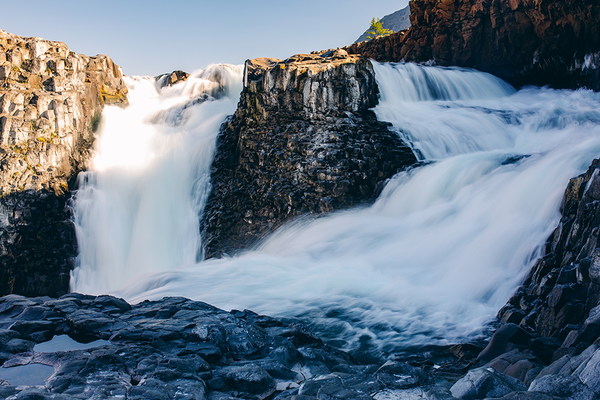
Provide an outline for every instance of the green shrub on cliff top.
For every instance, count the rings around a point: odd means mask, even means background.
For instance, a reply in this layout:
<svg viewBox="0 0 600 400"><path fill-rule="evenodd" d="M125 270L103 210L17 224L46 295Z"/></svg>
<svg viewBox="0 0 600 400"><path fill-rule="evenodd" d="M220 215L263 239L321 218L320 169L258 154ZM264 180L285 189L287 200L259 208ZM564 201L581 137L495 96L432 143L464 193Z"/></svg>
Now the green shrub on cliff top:
<svg viewBox="0 0 600 400"><path fill-rule="evenodd" d="M371 25L367 31L367 40L369 40L380 37L384 37L389 35L393 33L393 30L383 28L382 21L381 23L380 18L373 17L371 21Z"/></svg>

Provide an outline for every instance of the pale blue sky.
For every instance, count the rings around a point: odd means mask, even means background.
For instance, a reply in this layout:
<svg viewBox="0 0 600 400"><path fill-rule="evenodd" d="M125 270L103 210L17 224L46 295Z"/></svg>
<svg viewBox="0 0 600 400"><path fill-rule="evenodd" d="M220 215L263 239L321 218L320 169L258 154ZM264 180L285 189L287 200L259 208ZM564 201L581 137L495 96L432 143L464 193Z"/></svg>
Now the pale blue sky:
<svg viewBox="0 0 600 400"><path fill-rule="evenodd" d="M36 36L64 42L74 51L88 55L107 54L129 75L155 75L177 69L191 71L217 62L241 64L246 58L263 57L284 58L297 53L303 53L351 44L366 30L372 17L382 17L406 6L409 0L304 0L300 2L281 0L232 0L210 1L172 0L168 1L106 0L100 1L78 0L28 0L24 1L4 1L1 6L0 29L22 36Z"/></svg>

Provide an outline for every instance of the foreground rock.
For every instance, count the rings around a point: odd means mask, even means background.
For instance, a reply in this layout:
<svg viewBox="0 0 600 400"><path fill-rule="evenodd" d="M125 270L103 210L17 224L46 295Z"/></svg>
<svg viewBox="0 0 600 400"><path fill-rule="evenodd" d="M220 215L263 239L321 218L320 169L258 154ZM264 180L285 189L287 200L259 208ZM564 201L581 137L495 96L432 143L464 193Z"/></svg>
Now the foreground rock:
<svg viewBox="0 0 600 400"><path fill-rule="evenodd" d="M397 361L389 361L381 365L359 365L347 354L326 345L301 324L284 324L277 320L248 311L225 312L207 304L180 298L167 298L157 302L145 302L132 306L115 297L69 294L58 299L44 298L28 298L12 295L0 299L0 362L4 363L0 376L10 368L41 363L55 368L43 386L15 385L8 380L0 381L0 398L77 399L101 398L152 399L222 399L241 398L250 399L279 398L366 398L399 394L423 394L434 388L432 378L421 368ZM59 335L69 335L80 340L105 339L111 342L97 342L96 347L84 350L40 351L34 346ZM438 386L437 391L449 391Z"/></svg>
<svg viewBox="0 0 600 400"><path fill-rule="evenodd" d="M102 108L106 104L127 105L127 92L120 70L108 56L89 57L72 52L64 43L16 36L0 30L0 196L0 294L15 293L30 295L59 295L68 291L68 273L72 266L71 258L76 257L76 245L74 232L66 204L70 196L69 188L78 172L87 167L96 129L99 125Z"/></svg>
<svg viewBox="0 0 600 400"><path fill-rule="evenodd" d="M221 128L211 178L213 186L204 214L202 223L206 257L214 257L247 247L285 222L304 214L319 215L374 200L384 181L416 161L412 151L368 109L377 105L378 90L371 64L367 59L349 55L343 50L293 56L287 60L259 59L247 61L244 76L244 87L236 114Z"/></svg>
<svg viewBox="0 0 600 400"><path fill-rule="evenodd" d="M278 399L377 399L476 399L493 398L514 399L600 399L600 349L594 344L578 356L562 361L537 369L526 381L498 370L498 358L482 367L477 367L502 346L520 350L530 337L513 324L498 330L484 351L475 359L481 348L478 343L406 350L389 356L387 361L360 364L348 354L325 344L306 327L298 323L287 323L246 310L226 312L204 303L181 298L169 298L132 305L112 296L92 296L72 293L55 300L48 297L28 298L11 294L0 299L0 399L96 399L113 398L153 400L158 399ZM38 368L50 365L44 376L26 376L24 368ZM66 335L86 345L69 340Z"/></svg>
<svg viewBox="0 0 600 400"><path fill-rule="evenodd" d="M423 62L432 61L439 65L470 67L491 73L519 86L525 84L550 84L556 87L567 87L572 88L584 86L600 90L598 71L600 67L600 4L593 0L532 1L528 0L412 0L410 4L412 28L377 40L352 45L347 49L350 53L359 54L381 61L406 61Z"/></svg>

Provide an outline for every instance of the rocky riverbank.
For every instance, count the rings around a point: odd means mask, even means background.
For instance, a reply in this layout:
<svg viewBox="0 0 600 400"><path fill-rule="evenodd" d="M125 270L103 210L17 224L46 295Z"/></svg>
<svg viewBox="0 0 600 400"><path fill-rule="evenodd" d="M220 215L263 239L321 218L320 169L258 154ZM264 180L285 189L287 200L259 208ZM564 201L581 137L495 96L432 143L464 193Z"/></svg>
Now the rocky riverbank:
<svg viewBox="0 0 600 400"><path fill-rule="evenodd" d="M0 299L0 396L9 399L57 399L61 400L93 398L158 399L326 399L351 398L370 399L520 399L543 400L570 399L584 400L600 398L600 326L598 322L597 239L600 220L597 208L600 190L600 161L595 160L586 173L571 180L564 197L561 222L548 241L547 255L538 261L524 284L500 312L496 331L489 341L405 349L379 360L356 352L356 357L329 346L302 324L259 315L249 310L225 312L210 305L181 298L168 298L131 305L119 298L71 293L60 298L9 296ZM38 368L47 366L41 381L38 372L26 379L26 368ZM66 336L88 344L84 347L70 339Z"/></svg>
<svg viewBox="0 0 600 400"><path fill-rule="evenodd" d="M531 1L527 0L412 0L410 4L411 28L380 39L354 44L346 49L352 54L359 54L380 61L432 62L439 65L469 67L494 74L518 86L526 84L549 85L564 88L588 87L600 91L598 72L600 65L600 5L592 0Z"/></svg>
<svg viewBox="0 0 600 400"><path fill-rule="evenodd" d="M378 121L370 109L378 103L378 90L371 63L365 58L348 55L343 49L296 55L285 60L271 59L247 60L244 75L244 86L236 114L223 125L219 135L211 178L213 187L202 219L203 241L207 258L233 253L248 247L287 221L302 215L314 216L372 201L387 179L417 161L412 152L385 123Z"/></svg>
<svg viewBox="0 0 600 400"><path fill-rule="evenodd" d="M47 399L60 400L102 398L145 399L278 399L428 399L432 400L501 398L506 399L594 399L600 397L600 350L594 344L577 356L547 364L537 359L534 353L545 348L544 339L531 334L513 324L501 326L483 352L478 343L411 349L376 363L361 364L350 355L325 344L302 324L285 322L246 310L226 312L204 303L177 297L131 305L120 299L109 296L92 296L73 293L57 299L47 297L27 298L11 294L0 299L0 397L8 399ZM522 373L531 363L539 363L531 373ZM529 354L515 363L517 354ZM29 368L37 368L34 374L26 375Z"/></svg>
<svg viewBox="0 0 600 400"><path fill-rule="evenodd" d="M74 180L78 172L87 168L94 139L94 133L100 122L102 109L105 104L115 104L123 106L127 105L127 89L123 82L120 70L108 56L89 57L72 52L64 43L35 38L25 38L0 31L0 196L0 294L17 293L28 295L59 295L67 292L69 275L77 249L74 231L67 206Z"/></svg>

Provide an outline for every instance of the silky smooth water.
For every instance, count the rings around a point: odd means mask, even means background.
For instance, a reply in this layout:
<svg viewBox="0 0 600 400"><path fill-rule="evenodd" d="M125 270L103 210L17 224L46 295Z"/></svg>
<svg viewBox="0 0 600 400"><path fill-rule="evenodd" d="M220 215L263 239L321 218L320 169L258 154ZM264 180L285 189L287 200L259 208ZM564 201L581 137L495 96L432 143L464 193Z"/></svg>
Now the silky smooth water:
<svg viewBox="0 0 600 400"><path fill-rule="evenodd" d="M225 117L234 112L241 88L242 66L214 65L204 70L195 71L184 83L159 90L154 78L125 78L129 91L130 106L126 109L107 107L103 113L103 119L92 171L80 174L74 207L79 251L78 265L72 273L71 290L97 294L112 292L145 274L168 270L182 265L194 263L202 258L199 231L199 217L204 207L210 188L210 169L218 130Z"/></svg>
<svg viewBox="0 0 600 400"><path fill-rule="evenodd" d="M199 134L197 146L165 145L152 157L141 151L134 166L113 163L103 167L104 148L99 147L97 169L82 190L94 193L89 197L77 194L78 229L81 249L80 265L73 275L72 288L78 291L115 294L134 302L177 295L205 301L225 309L249 309L270 315L304 319L330 342L350 350L374 345L386 352L412 345L451 343L477 336L516 289L542 250L541 246L559 221L559 206L568 180L583 171L600 152L600 95L590 91L560 91L543 88L527 88L517 91L491 75L469 70L398 64L374 64L382 99L374 110L380 120L392 122L394 128L424 162L393 177L373 206L337 212L321 219L303 219L284 226L253 249L235 257L197 262L198 236L181 234L198 230L197 214L209 188L206 181L218 125L227 111L209 115L208 102L191 109L186 123L165 128L172 135L182 127L189 127L191 137L198 133L196 126L212 118L211 134ZM121 129L115 146L125 146L128 135L153 135L158 125L148 122L147 115L160 113L145 105L145 125L136 113L107 108L101 144L113 130ZM169 99L155 93L144 93L139 82L129 81L134 99L148 97L158 106ZM164 186L177 182L178 192L146 182L157 173L165 178ZM101 184L107 175L116 179L111 193ZM161 248L175 241L182 249L161 253ZM133 174L134 180L119 183L118 176ZM121 128L139 123L137 132ZM109 238L117 238L118 246L110 245ZM182 162L180 169L164 167ZM111 202L111 210L101 202Z"/></svg>

